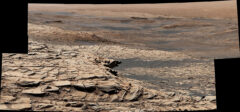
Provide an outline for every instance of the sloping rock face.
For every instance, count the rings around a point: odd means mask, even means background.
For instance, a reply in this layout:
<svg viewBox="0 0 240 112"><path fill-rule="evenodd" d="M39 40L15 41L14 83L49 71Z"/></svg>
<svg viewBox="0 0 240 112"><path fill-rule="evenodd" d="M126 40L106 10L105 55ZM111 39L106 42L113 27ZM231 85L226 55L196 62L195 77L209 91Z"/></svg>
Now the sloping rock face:
<svg viewBox="0 0 240 112"><path fill-rule="evenodd" d="M120 62L100 57L88 52L81 51L78 46L70 46L62 45L60 46L42 43L34 41L29 41L29 54L3 54L3 67L2 80L1 95L0 110L22 110L45 111L127 111L151 111L188 110L211 109L215 109L214 98L212 97L207 97L203 98L186 96L180 94L170 93L163 91L157 91L150 89L148 89L138 84L136 80L131 80L117 75L116 71L114 74L111 72L113 67L118 65Z"/></svg>

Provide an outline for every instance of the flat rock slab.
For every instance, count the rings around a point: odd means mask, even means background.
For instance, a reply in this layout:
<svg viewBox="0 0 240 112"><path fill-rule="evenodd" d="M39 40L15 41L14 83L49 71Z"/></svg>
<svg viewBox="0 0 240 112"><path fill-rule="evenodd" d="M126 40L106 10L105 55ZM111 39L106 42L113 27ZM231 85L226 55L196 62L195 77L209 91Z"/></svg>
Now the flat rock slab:
<svg viewBox="0 0 240 112"><path fill-rule="evenodd" d="M83 81L79 81L77 82L72 84L73 86L77 88L84 89L85 87L83 83Z"/></svg>
<svg viewBox="0 0 240 112"><path fill-rule="evenodd" d="M96 83L95 82L90 80L85 80L87 81L79 81L73 84L74 87L81 90L88 90L86 91L91 90L95 90L96 88Z"/></svg>
<svg viewBox="0 0 240 112"><path fill-rule="evenodd" d="M27 97L23 97L18 99L13 103L28 103L26 104L31 103L31 99Z"/></svg>
<svg viewBox="0 0 240 112"><path fill-rule="evenodd" d="M32 108L32 105L30 104L0 104L0 110L5 110L18 111L28 110Z"/></svg>
<svg viewBox="0 0 240 112"><path fill-rule="evenodd" d="M17 82L18 85L23 86L38 86L41 81L42 80L36 79L32 79L22 78L23 79L19 79Z"/></svg>
<svg viewBox="0 0 240 112"><path fill-rule="evenodd" d="M78 74L80 75L76 77L76 80L81 80L94 79L102 78L107 79L105 78L109 78L111 77L105 74L96 74L98 73L94 74L89 74L91 73L87 74Z"/></svg>
<svg viewBox="0 0 240 112"><path fill-rule="evenodd" d="M4 110L19 111L28 110L32 108L31 102L30 98L23 98L25 97L18 99L15 101L8 104L0 104L0 110Z"/></svg>
<svg viewBox="0 0 240 112"><path fill-rule="evenodd" d="M39 87L37 88L24 90L21 92L24 94L37 95L44 95L45 94L44 89L46 88Z"/></svg>
<svg viewBox="0 0 240 112"><path fill-rule="evenodd" d="M71 86L71 82L69 81L56 81L52 83L54 84L54 85L58 87Z"/></svg>
<svg viewBox="0 0 240 112"><path fill-rule="evenodd" d="M16 99L16 97L10 96L0 96L0 100L1 98L0 103L8 103Z"/></svg>

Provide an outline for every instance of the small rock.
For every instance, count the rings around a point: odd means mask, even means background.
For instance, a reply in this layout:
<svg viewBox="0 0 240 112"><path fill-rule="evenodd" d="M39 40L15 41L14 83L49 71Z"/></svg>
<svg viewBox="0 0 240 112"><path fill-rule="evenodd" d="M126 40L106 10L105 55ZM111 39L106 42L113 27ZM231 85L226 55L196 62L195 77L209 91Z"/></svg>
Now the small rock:
<svg viewBox="0 0 240 112"><path fill-rule="evenodd" d="M91 110L92 109L97 112L101 111L103 109L99 106L91 106Z"/></svg>
<svg viewBox="0 0 240 112"><path fill-rule="evenodd" d="M181 98L176 96L177 97L175 97L171 100L174 102L181 102Z"/></svg>
<svg viewBox="0 0 240 112"><path fill-rule="evenodd" d="M122 63L120 61L110 60L109 61L105 61L104 67L105 66L111 68L113 68L119 65L120 64Z"/></svg>
<svg viewBox="0 0 240 112"><path fill-rule="evenodd" d="M28 76L32 76L36 74L36 72L30 71L32 72L27 73Z"/></svg>
<svg viewBox="0 0 240 112"><path fill-rule="evenodd" d="M119 102L119 96L117 95L113 95L111 99L111 102Z"/></svg>
<svg viewBox="0 0 240 112"><path fill-rule="evenodd" d="M128 101L134 101L138 99L142 94L143 92L143 88L139 86L135 85L137 86L131 88L129 92L129 94L128 92L124 99Z"/></svg>
<svg viewBox="0 0 240 112"><path fill-rule="evenodd" d="M30 49L33 50L39 51L40 50L47 48L47 46L45 45L37 45L35 46L30 46Z"/></svg>
<svg viewBox="0 0 240 112"><path fill-rule="evenodd" d="M88 109L87 103L86 105L85 103L82 107L83 111L84 110Z"/></svg>
<svg viewBox="0 0 240 112"><path fill-rule="evenodd" d="M216 101L216 96L206 96L202 98L204 99L202 100L214 102Z"/></svg>
<svg viewBox="0 0 240 112"><path fill-rule="evenodd" d="M45 90L47 92L58 92L59 90L59 88L55 86L47 86Z"/></svg>
<svg viewBox="0 0 240 112"><path fill-rule="evenodd" d="M109 72L115 76L118 76L118 72L116 70L108 69L107 69Z"/></svg>
<svg viewBox="0 0 240 112"><path fill-rule="evenodd" d="M116 61L112 59L106 59L99 57L100 58L96 58L95 61L97 63L103 63L104 66L111 68L113 68L119 65L120 64L122 63L120 61Z"/></svg>
<svg viewBox="0 0 240 112"><path fill-rule="evenodd" d="M28 53L28 55L37 55L37 53L35 52L32 52Z"/></svg>
<svg viewBox="0 0 240 112"><path fill-rule="evenodd" d="M53 107L53 105L51 104L40 103L35 107L39 109L44 109Z"/></svg>
<svg viewBox="0 0 240 112"><path fill-rule="evenodd" d="M168 96L172 97L176 95L176 93L174 92L166 92Z"/></svg>
<svg viewBox="0 0 240 112"><path fill-rule="evenodd" d="M121 89L121 86L117 83L116 82L111 80L106 80L108 81L102 81L98 82L97 88L98 87L101 91L108 93L114 93L119 92L117 91Z"/></svg>
<svg viewBox="0 0 240 112"><path fill-rule="evenodd" d="M62 90L69 92L71 91L71 88L63 88Z"/></svg>
<svg viewBox="0 0 240 112"><path fill-rule="evenodd" d="M143 97L146 99L151 99L157 96L158 95L153 92L148 91L144 91L144 93Z"/></svg>
<svg viewBox="0 0 240 112"><path fill-rule="evenodd" d="M77 57L77 54L73 52L69 54L73 57Z"/></svg>
<svg viewBox="0 0 240 112"><path fill-rule="evenodd" d="M202 97L196 96L198 97L194 97L194 100L198 102L202 100Z"/></svg>
<svg viewBox="0 0 240 112"><path fill-rule="evenodd" d="M64 106L71 107L82 107L84 104L83 103L73 102L69 102Z"/></svg>

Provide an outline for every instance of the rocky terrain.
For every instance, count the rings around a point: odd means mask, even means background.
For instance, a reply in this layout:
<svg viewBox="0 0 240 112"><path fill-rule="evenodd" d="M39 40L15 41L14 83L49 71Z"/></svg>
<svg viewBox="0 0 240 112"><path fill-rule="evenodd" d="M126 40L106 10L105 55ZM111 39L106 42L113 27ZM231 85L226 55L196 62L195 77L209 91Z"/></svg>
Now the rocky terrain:
<svg viewBox="0 0 240 112"><path fill-rule="evenodd" d="M2 85L0 110L14 110L53 111L131 111L145 111L190 110L197 110L216 109L216 101L215 96L211 96L199 97L189 96L179 93L164 91L158 91L146 88L145 85L152 85L143 82L119 76L117 72L112 69L114 67L121 63L120 62L98 56L85 50L93 50L93 49L80 46L55 45L37 42L38 41L29 41L29 54L3 54L3 64Z"/></svg>

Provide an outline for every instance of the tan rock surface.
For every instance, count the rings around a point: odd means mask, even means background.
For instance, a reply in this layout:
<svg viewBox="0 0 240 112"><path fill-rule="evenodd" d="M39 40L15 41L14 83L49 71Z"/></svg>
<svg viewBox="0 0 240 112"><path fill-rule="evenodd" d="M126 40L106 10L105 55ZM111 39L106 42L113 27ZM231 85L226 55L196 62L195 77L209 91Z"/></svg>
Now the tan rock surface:
<svg viewBox="0 0 240 112"><path fill-rule="evenodd" d="M102 60L98 63L96 63L97 56L90 52L76 46L68 46L64 45L60 46L55 46L34 41L29 41L30 54L15 54L17 55L7 54L3 54L3 75L4 79L2 83L4 85L8 84L8 86L3 86L1 93L2 100L0 106L2 110L29 110L44 111L42 110L51 111L86 111L84 110L93 111L127 110L136 110L141 107L143 111L164 110L171 110L173 109L171 105L175 105L175 110L188 109L192 110L203 109L214 109L215 107L212 97L205 97L204 100L199 99L198 102L193 101L194 97L192 98L180 94L172 95L164 91L159 91L148 89L142 86L143 82L125 78L120 76L116 76L109 72L109 68L108 63L114 61L106 61ZM63 52L57 57L48 58L59 53L59 51ZM75 52L76 56L72 57L71 52ZM12 76L17 80L9 80ZM33 50L32 46L38 49L38 51ZM199 105L198 107L196 106L193 109L193 105ZM71 61L67 59L71 57ZM44 77L40 77L45 73ZM77 52L73 49L76 48ZM62 59L58 59L59 56ZM20 98L24 96L25 98Z"/></svg>

